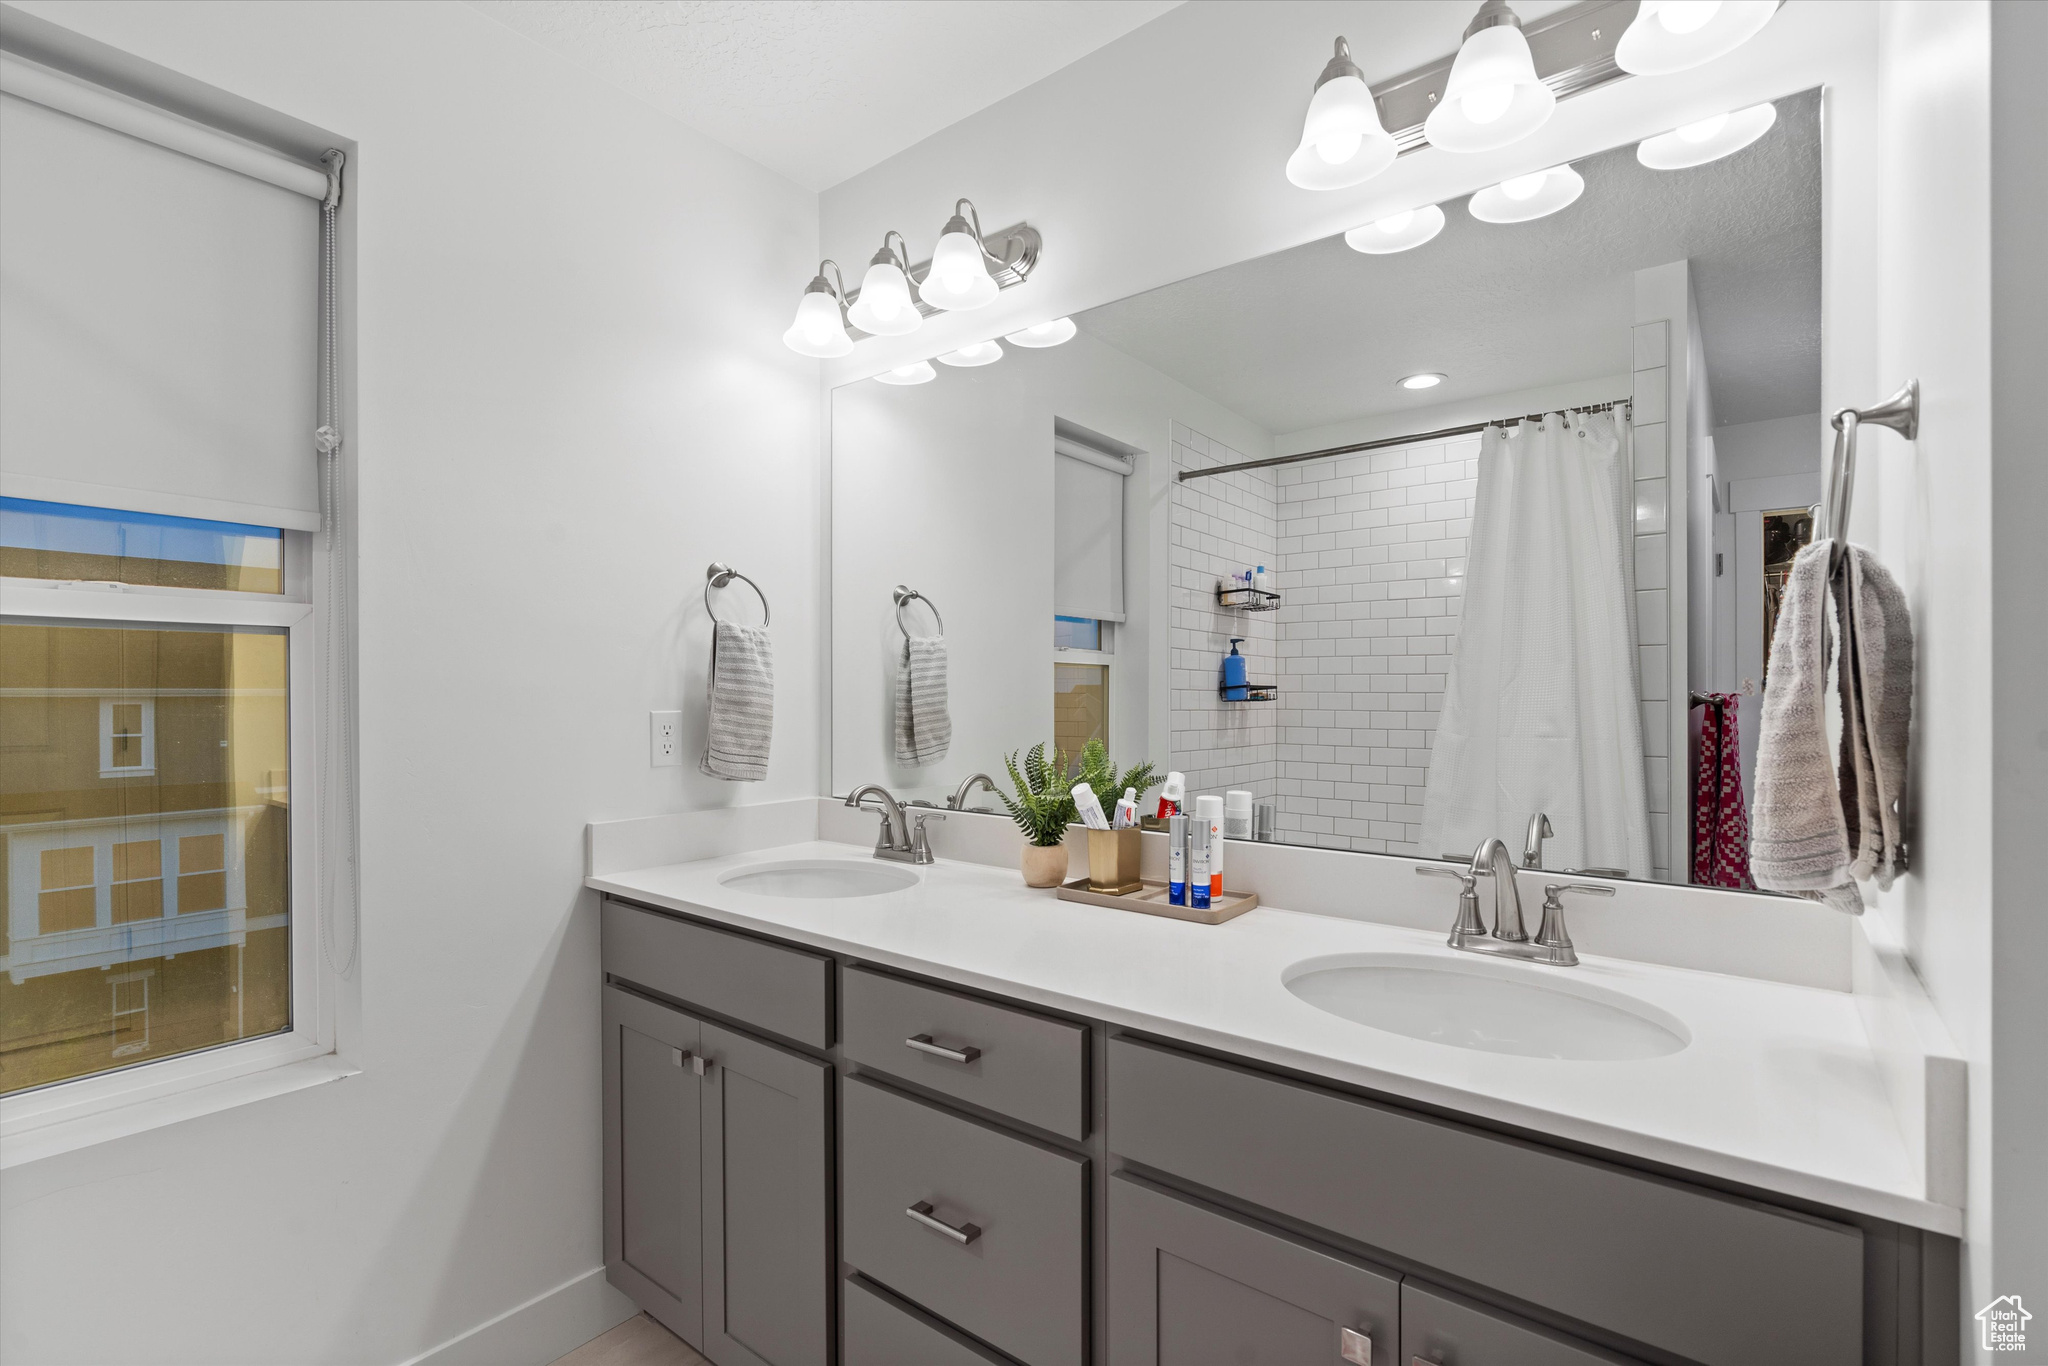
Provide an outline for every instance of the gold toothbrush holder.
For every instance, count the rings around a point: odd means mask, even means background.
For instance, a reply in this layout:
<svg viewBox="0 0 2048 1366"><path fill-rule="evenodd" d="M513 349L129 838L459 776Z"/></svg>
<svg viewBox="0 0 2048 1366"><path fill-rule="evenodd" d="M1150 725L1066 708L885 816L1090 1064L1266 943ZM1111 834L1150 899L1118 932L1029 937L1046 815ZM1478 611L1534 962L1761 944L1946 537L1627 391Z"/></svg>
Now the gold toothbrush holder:
<svg viewBox="0 0 2048 1366"><path fill-rule="evenodd" d="M1140 890L1143 885L1140 875L1141 831L1134 827L1114 830L1088 830L1088 890L1099 894L1126 895Z"/></svg>

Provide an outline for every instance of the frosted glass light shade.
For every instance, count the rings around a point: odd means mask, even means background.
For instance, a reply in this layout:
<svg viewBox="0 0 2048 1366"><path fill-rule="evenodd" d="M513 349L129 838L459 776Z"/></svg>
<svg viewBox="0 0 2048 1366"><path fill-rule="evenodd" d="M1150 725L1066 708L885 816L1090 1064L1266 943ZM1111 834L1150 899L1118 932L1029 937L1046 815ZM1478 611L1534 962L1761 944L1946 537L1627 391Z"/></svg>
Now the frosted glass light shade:
<svg viewBox="0 0 2048 1366"><path fill-rule="evenodd" d="M1698 166L1731 154L1761 138L1775 124L1775 107L1769 102L1699 121L1645 140L1638 145L1638 162L1649 169L1672 170Z"/></svg>
<svg viewBox="0 0 2048 1366"><path fill-rule="evenodd" d="M927 277L919 287L919 297L926 303L943 310L963 311L981 307L994 300L999 292L998 284L989 273L981 246L962 218L956 214L947 225L936 247Z"/></svg>
<svg viewBox="0 0 2048 1366"><path fill-rule="evenodd" d="M1392 254L1422 245L1440 233L1445 225L1445 216L1438 205L1429 205L1398 213L1347 231L1344 240L1353 249L1366 254Z"/></svg>
<svg viewBox="0 0 2048 1366"><path fill-rule="evenodd" d="M1424 121L1425 134L1432 145L1456 152L1479 152L1506 146L1537 131L1552 116L1556 95L1537 78L1528 42L1520 29L1510 24L1497 24L1474 33L1464 41L1454 61L1443 97Z"/></svg>
<svg viewBox="0 0 2048 1366"><path fill-rule="evenodd" d="M1518 177L1476 192L1469 201L1469 210L1473 217L1485 222L1505 224L1528 221L1555 213L1573 203L1584 191L1585 181L1570 165L1564 165Z"/></svg>
<svg viewBox="0 0 2048 1366"><path fill-rule="evenodd" d="M783 335L784 344L799 354L817 358L836 358L850 353L854 343L845 328L837 300L820 276L803 296L792 325Z"/></svg>
<svg viewBox="0 0 2048 1366"><path fill-rule="evenodd" d="M958 367L973 367L992 364L1001 359L1004 354L1001 345L992 339L966 345L952 352L936 357L941 363Z"/></svg>
<svg viewBox="0 0 2048 1366"><path fill-rule="evenodd" d="M1779 0L1646 0L1616 46L1615 61L1622 70L1639 75L1665 74L1689 69L1726 54L1759 32L1779 8Z"/></svg>
<svg viewBox="0 0 2048 1366"><path fill-rule="evenodd" d="M1357 185L1381 173L1394 162L1398 149L1392 136L1384 130L1371 91L1359 76L1343 75L1324 81L1315 91L1305 118L1303 137L1285 166L1288 179L1298 187L1314 190L1333 190Z"/></svg>
<svg viewBox="0 0 2048 1366"><path fill-rule="evenodd" d="M1020 347L1031 348L1045 348L1059 345L1075 336L1078 329L1071 319L1062 317L1050 320L1006 335L1004 340Z"/></svg>
<svg viewBox="0 0 2048 1366"><path fill-rule="evenodd" d="M868 266L858 296L849 309L848 316L853 325L870 334L885 336L905 335L917 330L922 322L922 316L911 296L908 282L902 270L893 261L879 260Z"/></svg>
<svg viewBox="0 0 2048 1366"><path fill-rule="evenodd" d="M929 362L921 360L873 376L879 382L886 384L904 386L926 383L936 378L936 372Z"/></svg>

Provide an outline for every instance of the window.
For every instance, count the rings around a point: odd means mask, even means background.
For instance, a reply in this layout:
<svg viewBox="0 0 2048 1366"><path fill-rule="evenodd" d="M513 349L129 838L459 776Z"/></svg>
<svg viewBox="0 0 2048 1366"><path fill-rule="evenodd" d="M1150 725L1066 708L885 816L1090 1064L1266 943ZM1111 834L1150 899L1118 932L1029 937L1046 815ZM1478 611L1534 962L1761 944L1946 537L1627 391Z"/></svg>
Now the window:
<svg viewBox="0 0 2048 1366"><path fill-rule="evenodd" d="M1114 624L1097 619L1057 616L1054 620L1054 744L1069 756L1077 756L1091 738L1110 744L1110 679L1113 662Z"/></svg>
<svg viewBox="0 0 2048 1366"><path fill-rule="evenodd" d="M345 655L319 649L339 568L312 534L333 527L322 501L323 453L333 449L335 359L321 346L336 267L329 172L179 120L155 121L134 100L11 58L0 134L0 475L0 1118L11 1138L64 1148L51 1126L330 1052L335 972L321 952L321 783L322 709L344 721ZM88 1125L94 1138L153 1120Z"/></svg>
<svg viewBox="0 0 2048 1366"><path fill-rule="evenodd" d="M1054 744L1074 757L1091 738L1113 747L1111 706L1115 626L1125 620L1124 557L1125 485L1136 466L1136 450L1060 419L1055 421L1053 473L1054 497L1053 555L1054 563Z"/></svg>

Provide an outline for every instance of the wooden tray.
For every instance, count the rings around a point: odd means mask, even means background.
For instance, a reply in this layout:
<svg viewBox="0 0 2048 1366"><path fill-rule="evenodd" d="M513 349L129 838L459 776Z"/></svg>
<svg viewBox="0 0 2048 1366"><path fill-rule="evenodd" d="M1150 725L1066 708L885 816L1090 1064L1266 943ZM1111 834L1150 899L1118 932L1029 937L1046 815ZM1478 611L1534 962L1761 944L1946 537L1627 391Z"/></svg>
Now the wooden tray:
<svg viewBox="0 0 2048 1366"><path fill-rule="evenodd" d="M1168 889L1166 883L1146 880L1141 891L1123 895L1111 895L1090 891L1086 877L1060 885L1057 891L1058 898L1072 901L1211 925L1223 923L1256 907L1259 903L1257 893L1227 890L1206 909L1171 904L1168 900Z"/></svg>

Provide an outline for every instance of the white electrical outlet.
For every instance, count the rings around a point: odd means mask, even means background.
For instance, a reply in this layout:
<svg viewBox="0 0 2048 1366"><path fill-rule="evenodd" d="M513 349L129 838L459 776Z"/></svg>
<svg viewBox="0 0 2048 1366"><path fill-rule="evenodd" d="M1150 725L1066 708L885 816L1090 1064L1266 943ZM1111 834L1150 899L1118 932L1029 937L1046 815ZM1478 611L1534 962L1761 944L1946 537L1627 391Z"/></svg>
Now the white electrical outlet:
<svg viewBox="0 0 2048 1366"><path fill-rule="evenodd" d="M650 766L678 766L682 763L680 751L680 728L682 712L678 711L650 711Z"/></svg>

